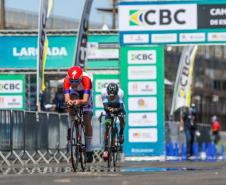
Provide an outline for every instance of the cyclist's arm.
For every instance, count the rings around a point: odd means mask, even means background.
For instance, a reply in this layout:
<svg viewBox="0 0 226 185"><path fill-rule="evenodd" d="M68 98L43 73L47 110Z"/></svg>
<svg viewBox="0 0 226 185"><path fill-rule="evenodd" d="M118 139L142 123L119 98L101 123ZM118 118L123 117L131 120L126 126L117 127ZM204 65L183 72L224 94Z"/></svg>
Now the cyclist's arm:
<svg viewBox="0 0 226 185"><path fill-rule="evenodd" d="M75 105L87 105L89 102L90 92L91 94L92 83L90 78L86 76L84 76L82 82L84 88L83 93L83 98L81 99L77 99L75 103Z"/></svg>
<svg viewBox="0 0 226 185"><path fill-rule="evenodd" d="M73 100L70 99L70 84L67 78L64 78L64 100L67 105L73 105Z"/></svg>
<svg viewBox="0 0 226 185"><path fill-rule="evenodd" d="M75 102L76 105L87 105L89 101L89 94L83 94L83 98L81 99L77 99Z"/></svg>

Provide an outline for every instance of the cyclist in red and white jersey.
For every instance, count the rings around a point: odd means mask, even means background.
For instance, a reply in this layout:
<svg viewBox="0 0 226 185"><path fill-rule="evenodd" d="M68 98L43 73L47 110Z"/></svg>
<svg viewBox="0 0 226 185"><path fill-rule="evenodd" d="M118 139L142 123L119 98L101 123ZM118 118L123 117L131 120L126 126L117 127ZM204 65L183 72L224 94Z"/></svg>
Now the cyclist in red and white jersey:
<svg viewBox="0 0 226 185"><path fill-rule="evenodd" d="M91 147L92 137L92 127L91 122L93 114L93 104L92 87L92 83L91 79L88 75L87 73L83 72L82 68L78 66L73 66L68 70L67 75L64 79L64 93L65 103L69 106L67 106L69 114L70 120L72 122L74 122L75 115L75 111L74 106L82 105L84 114L83 116L84 118L86 147L87 155L87 162L92 162L93 158L93 152ZM70 131L68 131L68 139L70 139Z"/></svg>

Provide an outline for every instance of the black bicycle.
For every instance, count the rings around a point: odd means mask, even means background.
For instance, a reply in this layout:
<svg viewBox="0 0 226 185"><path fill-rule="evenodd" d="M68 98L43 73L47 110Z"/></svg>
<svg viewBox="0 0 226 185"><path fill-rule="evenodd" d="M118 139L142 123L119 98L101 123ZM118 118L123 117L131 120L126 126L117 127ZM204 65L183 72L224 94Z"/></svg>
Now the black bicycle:
<svg viewBox="0 0 226 185"><path fill-rule="evenodd" d="M84 134L85 132L83 116L83 110L82 106L75 106L75 119L74 123L71 124L70 133L70 145L71 151L70 149L71 155L71 161L74 172L78 171L79 164L80 162L81 170L84 171L85 171L86 167L86 151L85 136Z"/></svg>
<svg viewBox="0 0 226 185"><path fill-rule="evenodd" d="M117 126L117 118L122 115L115 114L111 114L112 119L108 120L110 121L105 121L106 127L106 131L107 131L105 136L107 139L106 147L107 147L108 155L107 166L109 170L112 166L114 167L114 171L116 170L116 166L119 161L120 157L121 145L119 141L119 130ZM102 117L105 116L106 118L106 115L102 113L101 114L99 118L100 124L102 121Z"/></svg>

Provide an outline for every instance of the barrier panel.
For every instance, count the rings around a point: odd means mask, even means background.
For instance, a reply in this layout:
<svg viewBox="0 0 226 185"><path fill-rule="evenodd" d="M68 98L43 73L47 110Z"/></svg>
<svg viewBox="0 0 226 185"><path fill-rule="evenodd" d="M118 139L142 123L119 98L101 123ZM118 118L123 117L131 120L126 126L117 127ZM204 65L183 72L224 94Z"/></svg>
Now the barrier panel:
<svg viewBox="0 0 226 185"><path fill-rule="evenodd" d="M11 119L11 111L7 110L1 110L0 113L0 150L11 150L12 148L12 142L11 133L12 129L11 128L12 124Z"/></svg>
<svg viewBox="0 0 226 185"><path fill-rule="evenodd" d="M16 164L24 165L32 163L32 164L47 163L45 164L54 163L61 163L62 161L70 163L70 154L68 149L67 132L69 124L68 115L63 113L62 114L46 112L40 112L40 113L25 111L20 111L0 110L0 165L8 165L8 166ZM166 137L168 138L166 145L166 155L174 156L182 155L182 159L185 153L184 138L184 134L179 131L178 122L166 122L167 127L166 132L167 131ZM93 147L95 154L95 162L102 162L101 154L104 146L104 129L105 131L104 119L101 124L96 117L93 117L92 123L93 129ZM198 148L205 152L207 157L212 159L215 154L215 148L208 144L204 147L203 143L210 143L210 125L199 124L198 129L202 135L195 141L199 144L194 147L198 159ZM224 154L224 148L222 145L221 153ZM226 157L222 155L223 160Z"/></svg>
<svg viewBox="0 0 226 185"><path fill-rule="evenodd" d="M25 120L24 125L25 129L24 127L25 135L25 144L24 148L27 150L36 150L37 148L37 128L38 126L36 120L36 113L34 112L25 112Z"/></svg>
<svg viewBox="0 0 226 185"><path fill-rule="evenodd" d="M37 138L37 149L40 150L46 149L47 151L48 147L48 129L49 123L48 114L44 112L40 113L38 113L38 118L36 119L37 123L36 122L37 126L36 134Z"/></svg>
<svg viewBox="0 0 226 185"><path fill-rule="evenodd" d="M66 149L67 145L67 130L69 126L69 119L67 114L60 114L59 123L59 133L58 131L59 137L58 135L59 139L59 149Z"/></svg>
<svg viewBox="0 0 226 185"><path fill-rule="evenodd" d="M12 123L11 121L12 129L12 149L15 150L23 150L24 148L24 144L25 138L24 140L25 135L24 126L25 116L23 111L12 111L11 113L11 117Z"/></svg>
<svg viewBox="0 0 226 185"><path fill-rule="evenodd" d="M50 113L48 119L48 149L59 149L60 141L60 118L59 114L54 113Z"/></svg>

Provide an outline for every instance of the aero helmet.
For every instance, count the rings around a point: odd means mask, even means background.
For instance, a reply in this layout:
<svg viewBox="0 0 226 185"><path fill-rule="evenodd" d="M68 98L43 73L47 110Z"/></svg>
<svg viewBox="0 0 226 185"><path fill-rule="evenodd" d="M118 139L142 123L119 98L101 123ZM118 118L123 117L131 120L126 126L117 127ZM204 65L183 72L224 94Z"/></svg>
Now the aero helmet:
<svg viewBox="0 0 226 185"><path fill-rule="evenodd" d="M117 84L112 82L108 84L107 89L107 93L108 95L113 96L118 94L119 88Z"/></svg>
<svg viewBox="0 0 226 185"><path fill-rule="evenodd" d="M75 66L71 67L68 71L68 75L69 79L72 83L76 83L77 81L77 83L81 81L82 77L82 75L83 71L81 67L77 66Z"/></svg>

